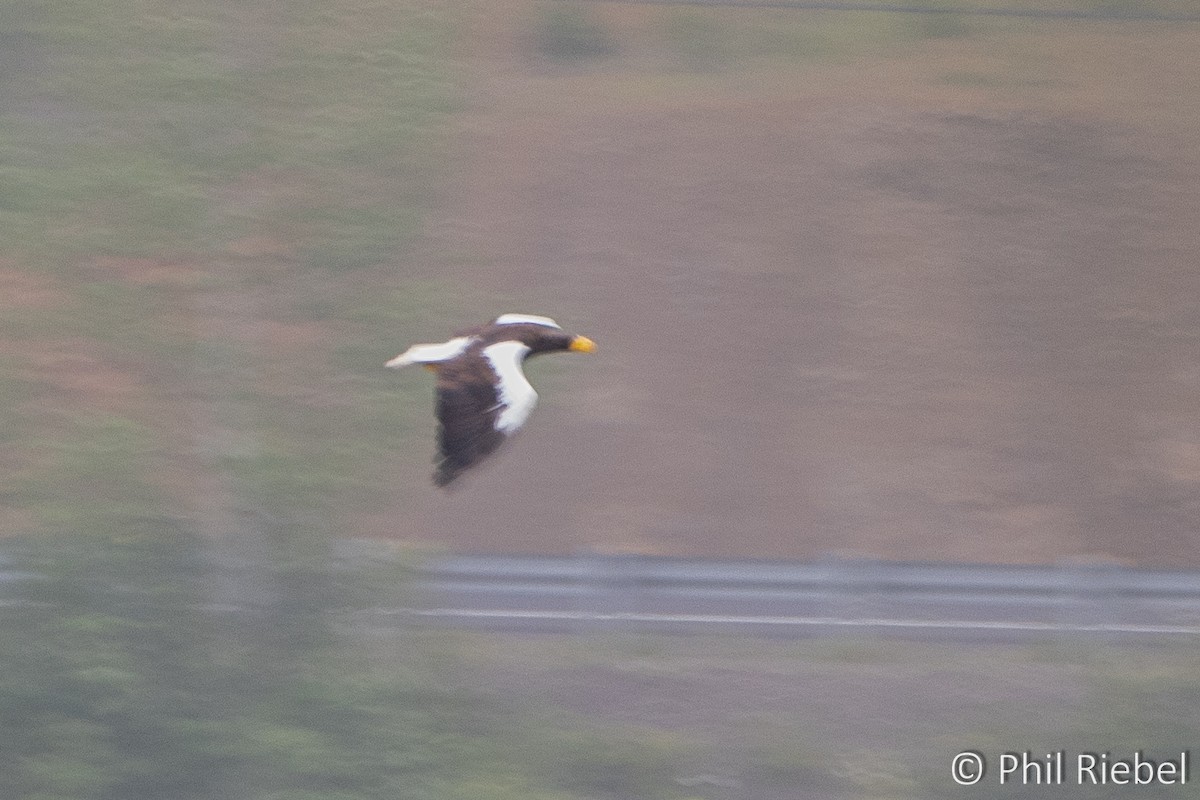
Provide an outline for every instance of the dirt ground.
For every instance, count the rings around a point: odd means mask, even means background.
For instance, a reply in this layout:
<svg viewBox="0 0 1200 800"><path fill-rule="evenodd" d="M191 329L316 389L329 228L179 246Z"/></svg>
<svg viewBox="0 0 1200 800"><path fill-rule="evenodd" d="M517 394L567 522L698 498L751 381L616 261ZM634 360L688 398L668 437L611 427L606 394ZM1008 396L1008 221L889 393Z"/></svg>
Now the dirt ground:
<svg viewBox="0 0 1200 800"><path fill-rule="evenodd" d="M532 56L521 32L531 6L513 2L508 23L481 14L462 56L473 89L457 130L454 175L411 273L454 283L480 298L479 317L512 310L549 314L600 344L596 357L544 359L528 368L543 401L522 438L453 493L424 493L402 511L411 524L391 535L434 540L461 550L567 552L591 548L718 556L813 558L836 550L896 559L1039 562L1084 556L1163 566L1200 566L1200 433L1194 411L1200 381L1199 226L1200 105L1194 82L1181 73L1200 44L1196 27L1062 26L1005 35L946 38L846 61L754 65L715 74L672 73L634 47L614 58L565 66ZM617 7L606 10L608 24L636 28L647 11Z"/></svg>

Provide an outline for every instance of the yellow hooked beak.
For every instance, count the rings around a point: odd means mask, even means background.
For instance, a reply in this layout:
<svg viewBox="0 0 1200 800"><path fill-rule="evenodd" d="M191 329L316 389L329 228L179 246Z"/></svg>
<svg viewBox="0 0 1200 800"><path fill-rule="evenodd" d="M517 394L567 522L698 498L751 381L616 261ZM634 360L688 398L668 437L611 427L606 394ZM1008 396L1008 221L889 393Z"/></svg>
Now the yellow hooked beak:
<svg viewBox="0 0 1200 800"><path fill-rule="evenodd" d="M586 353L593 353L596 349L596 345L594 341L584 336L575 336L571 341L568 347L570 351Z"/></svg>

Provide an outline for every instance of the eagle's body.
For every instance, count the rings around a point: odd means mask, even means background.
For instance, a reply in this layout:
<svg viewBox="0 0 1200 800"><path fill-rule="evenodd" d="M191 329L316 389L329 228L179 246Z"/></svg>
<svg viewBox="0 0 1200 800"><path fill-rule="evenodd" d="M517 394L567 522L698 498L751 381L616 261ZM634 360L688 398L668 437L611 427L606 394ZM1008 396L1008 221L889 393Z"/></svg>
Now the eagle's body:
<svg viewBox="0 0 1200 800"><path fill-rule="evenodd" d="M536 404L538 395L523 373L522 364L529 356L558 351L592 352L596 347L590 339L565 333L556 322L546 317L520 314L505 314L488 324L459 333L445 343L415 345L388 362L386 366L395 368L418 363L436 373L436 413L439 423L439 454L434 480L438 486L446 486L460 474L493 452L525 423Z"/></svg>

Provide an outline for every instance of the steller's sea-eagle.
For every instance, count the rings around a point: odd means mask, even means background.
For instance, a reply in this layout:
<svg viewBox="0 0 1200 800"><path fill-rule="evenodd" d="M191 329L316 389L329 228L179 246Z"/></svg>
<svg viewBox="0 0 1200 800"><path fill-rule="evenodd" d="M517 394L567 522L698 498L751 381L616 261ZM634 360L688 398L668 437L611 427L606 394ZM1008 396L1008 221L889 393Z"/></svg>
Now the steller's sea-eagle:
<svg viewBox="0 0 1200 800"><path fill-rule="evenodd" d="M523 361L530 356L559 351L593 352L596 346L590 338L565 333L555 321L547 317L524 314L504 314L490 323L456 334L447 342L435 344L416 344L386 363L391 369L418 363L436 373L436 413L439 424L437 467L433 477L436 486L445 487L462 473L492 453L525 423L536 404L538 395L522 371Z"/></svg>

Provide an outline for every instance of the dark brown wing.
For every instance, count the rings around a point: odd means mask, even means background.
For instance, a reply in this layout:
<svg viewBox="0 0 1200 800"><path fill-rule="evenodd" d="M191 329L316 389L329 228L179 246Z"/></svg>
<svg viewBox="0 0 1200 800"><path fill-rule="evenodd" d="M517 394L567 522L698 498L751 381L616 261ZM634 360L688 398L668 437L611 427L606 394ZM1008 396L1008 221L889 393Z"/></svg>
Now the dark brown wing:
<svg viewBox="0 0 1200 800"><path fill-rule="evenodd" d="M455 479L458 475L496 450L506 437L494 427L499 403L491 372L482 358L466 358L462 364L440 370L436 390L436 415L439 422L437 467L434 476L434 483L442 488Z"/></svg>

